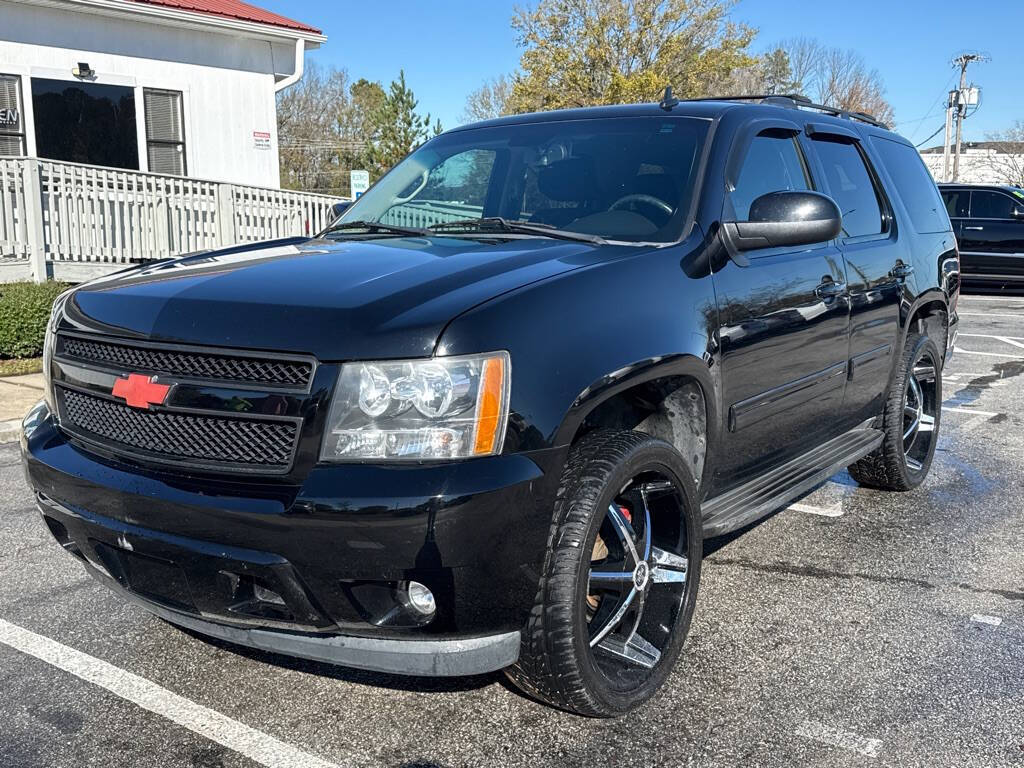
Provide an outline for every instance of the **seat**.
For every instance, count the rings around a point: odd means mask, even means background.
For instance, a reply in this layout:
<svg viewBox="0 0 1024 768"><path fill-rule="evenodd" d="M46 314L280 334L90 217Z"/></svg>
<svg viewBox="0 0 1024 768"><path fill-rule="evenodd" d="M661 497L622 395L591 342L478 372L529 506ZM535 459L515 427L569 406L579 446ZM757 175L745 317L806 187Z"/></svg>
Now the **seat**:
<svg viewBox="0 0 1024 768"><path fill-rule="evenodd" d="M530 221L562 227L568 224L589 212L589 203L593 202L595 190L595 176L593 168L593 161L589 158L574 157L558 161L540 170L537 176L537 185L540 192L551 202L565 203L565 205L551 206L536 209L530 217Z"/></svg>

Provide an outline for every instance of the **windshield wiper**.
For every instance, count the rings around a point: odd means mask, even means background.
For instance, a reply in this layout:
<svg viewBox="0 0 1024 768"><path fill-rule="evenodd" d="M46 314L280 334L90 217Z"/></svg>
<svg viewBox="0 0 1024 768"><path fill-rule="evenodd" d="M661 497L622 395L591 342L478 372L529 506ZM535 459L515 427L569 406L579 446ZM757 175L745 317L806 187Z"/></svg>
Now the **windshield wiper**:
<svg viewBox="0 0 1024 768"><path fill-rule="evenodd" d="M495 216L470 219L457 220L430 225L428 229L435 233L457 231L503 232L515 234L532 234L546 237L597 244L605 244L605 240L600 236L560 229L547 224L517 220L511 220Z"/></svg>
<svg viewBox="0 0 1024 768"><path fill-rule="evenodd" d="M328 228L323 234L326 235L332 232L362 229L372 232L378 232L403 236L428 236L433 234L430 230L422 228L401 226L366 220L358 220L347 222L342 222Z"/></svg>

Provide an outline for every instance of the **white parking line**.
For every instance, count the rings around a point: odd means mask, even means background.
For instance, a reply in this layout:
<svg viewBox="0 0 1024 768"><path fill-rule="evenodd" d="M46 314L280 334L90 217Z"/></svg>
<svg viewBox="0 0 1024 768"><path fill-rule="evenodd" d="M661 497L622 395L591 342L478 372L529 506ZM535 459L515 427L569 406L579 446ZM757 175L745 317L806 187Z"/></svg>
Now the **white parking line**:
<svg viewBox="0 0 1024 768"><path fill-rule="evenodd" d="M793 511L827 517L834 518L842 516L844 513L841 505L835 505L827 508L801 503L795 503L790 505L787 509Z"/></svg>
<svg viewBox="0 0 1024 768"><path fill-rule="evenodd" d="M1001 336L996 338L1001 341L1005 343L1019 348L1024 349L1024 343L1016 337L1009 337Z"/></svg>
<svg viewBox="0 0 1024 768"><path fill-rule="evenodd" d="M992 317L1011 318L1019 320L1024 317L1024 313L1017 314L1005 313L975 312L962 312L958 311L957 314L962 317L964 316L973 317Z"/></svg>
<svg viewBox="0 0 1024 768"><path fill-rule="evenodd" d="M963 408L942 406L942 411L944 412L961 413L970 414L978 416L993 417L1001 415L1000 413L984 411L971 408Z"/></svg>
<svg viewBox="0 0 1024 768"><path fill-rule="evenodd" d="M996 616L977 614L975 614L970 617L972 622L984 624L992 626L1000 626L1002 622L1001 618Z"/></svg>
<svg viewBox="0 0 1024 768"><path fill-rule="evenodd" d="M796 735L850 751L872 758L877 757L882 743L880 739L868 738L816 721L806 720L795 731Z"/></svg>
<svg viewBox="0 0 1024 768"><path fill-rule="evenodd" d="M1008 302L1021 301L1021 298L1016 296L995 296L973 295L961 295L959 302L982 301L1006 301Z"/></svg>
<svg viewBox="0 0 1024 768"><path fill-rule="evenodd" d="M955 353L980 356L1004 358L1019 360L1024 359L1019 355L1013 355L998 353L981 352L979 351L965 350L959 347L954 348Z"/></svg>
<svg viewBox="0 0 1024 768"><path fill-rule="evenodd" d="M972 333L962 333L958 333L958 338L961 337L984 338L995 339L1005 341L1013 340L1020 341L1024 341L1024 337L1012 337L999 335Z"/></svg>
<svg viewBox="0 0 1024 768"><path fill-rule="evenodd" d="M97 685L116 695L269 768L338 768L337 764L321 759L222 714L169 691L146 679L36 633L0 619L0 642L23 653L34 657L90 683Z"/></svg>

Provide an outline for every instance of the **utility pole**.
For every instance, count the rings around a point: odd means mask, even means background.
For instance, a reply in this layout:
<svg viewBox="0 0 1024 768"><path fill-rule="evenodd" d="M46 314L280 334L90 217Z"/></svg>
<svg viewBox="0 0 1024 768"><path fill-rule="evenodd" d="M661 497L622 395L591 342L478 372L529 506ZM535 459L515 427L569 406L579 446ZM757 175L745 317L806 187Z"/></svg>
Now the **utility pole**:
<svg viewBox="0 0 1024 768"><path fill-rule="evenodd" d="M956 141L953 159L952 181L957 181L959 176L959 164L962 141L962 124L967 108L966 83L966 73L968 65L973 62L979 62L983 60L983 55L975 53L965 53L953 59L953 65L960 68L960 77L959 88L957 92L956 115Z"/></svg>
<svg viewBox="0 0 1024 768"><path fill-rule="evenodd" d="M944 144L943 148L944 158L943 173L942 178L945 182L950 180L951 141L952 139L952 122L953 112L958 100L957 97L957 91L949 91L947 98L947 105L945 113L945 123Z"/></svg>

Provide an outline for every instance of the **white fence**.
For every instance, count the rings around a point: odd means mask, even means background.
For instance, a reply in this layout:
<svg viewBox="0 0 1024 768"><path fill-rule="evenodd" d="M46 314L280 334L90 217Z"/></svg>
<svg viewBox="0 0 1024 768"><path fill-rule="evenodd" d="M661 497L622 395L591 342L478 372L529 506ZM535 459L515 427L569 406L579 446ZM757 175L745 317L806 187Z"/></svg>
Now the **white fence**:
<svg viewBox="0 0 1024 768"><path fill-rule="evenodd" d="M483 210L481 206L464 205L438 201L424 200L426 201L411 201L407 203L393 206L381 218L382 222L398 226L421 227L427 227L436 224L464 219L481 217Z"/></svg>
<svg viewBox="0 0 1024 768"><path fill-rule="evenodd" d="M310 234L325 228L331 219L330 208L339 198L284 190L250 187L182 177L143 173L30 158L0 158L0 281L27 278L43 280L49 274L58 279L77 281L122 268L126 265L234 244Z"/></svg>

